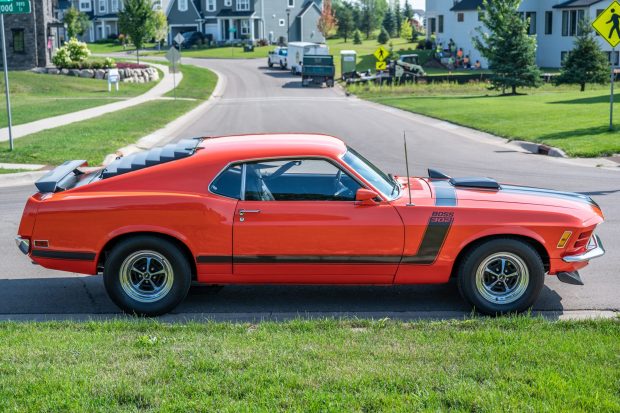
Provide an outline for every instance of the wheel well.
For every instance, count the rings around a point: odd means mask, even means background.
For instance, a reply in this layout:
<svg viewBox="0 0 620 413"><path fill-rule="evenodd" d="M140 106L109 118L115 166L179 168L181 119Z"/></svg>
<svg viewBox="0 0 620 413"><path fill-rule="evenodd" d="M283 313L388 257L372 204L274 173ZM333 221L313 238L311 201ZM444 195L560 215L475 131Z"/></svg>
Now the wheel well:
<svg viewBox="0 0 620 413"><path fill-rule="evenodd" d="M108 255L115 245L126 239L137 236L149 236L167 240L179 247L179 248L187 259L190 265L192 272L192 280L197 280L197 269L194 257L187 245L177 238L169 235L155 232L134 232L120 235L108 241L101 251L97 265L98 271L102 271Z"/></svg>
<svg viewBox="0 0 620 413"><path fill-rule="evenodd" d="M538 241L536 239L525 236L510 234L512 235L493 235L480 238L473 241L466 245L459 253L454 263L451 274L451 278L455 278L457 276L457 272L461 262L470 251L480 245L488 241L495 239L515 239L526 243L536 250L542 259L545 271L548 271L550 267L550 260L549 255L544 246Z"/></svg>

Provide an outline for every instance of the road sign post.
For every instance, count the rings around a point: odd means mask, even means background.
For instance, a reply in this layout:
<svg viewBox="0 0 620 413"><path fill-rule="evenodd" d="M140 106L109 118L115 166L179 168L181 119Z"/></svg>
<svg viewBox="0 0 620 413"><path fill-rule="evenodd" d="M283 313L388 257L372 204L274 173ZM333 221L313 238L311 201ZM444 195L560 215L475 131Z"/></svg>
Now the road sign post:
<svg viewBox="0 0 620 413"><path fill-rule="evenodd" d="M27 14L31 13L31 5L29 0L0 0L0 25L2 49L3 66L5 86L5 94L7 110L9 142L9 148L11 152L14 147L13 143L12 128L12 115L10 101L10 97L8 73L8 66L6 52L6 46L4 20L4 14Z"/></svg>
<svg viewBox="0 0 620 413"><path fill-rule="evenodd" d="M173 92L174 98L176 101L176 64L180 61L181 57L180 53L176 48L172 47L168 50L168 51L165 56L168 61L172 64L173 84ZM175 40L176 42L176 37Z"/></svg>
<svg viewBox="0 0 620 413"><path fill-rule="evenodd" d="M615 78L615 57L616 47L620 42L620 3L617 1L613 1L604 11L597 16L592 23L592 27L609 43L612 48L610 67L611 65L610 86L610 109L609 130L614 130L613 123L614 86Z"/></svg>

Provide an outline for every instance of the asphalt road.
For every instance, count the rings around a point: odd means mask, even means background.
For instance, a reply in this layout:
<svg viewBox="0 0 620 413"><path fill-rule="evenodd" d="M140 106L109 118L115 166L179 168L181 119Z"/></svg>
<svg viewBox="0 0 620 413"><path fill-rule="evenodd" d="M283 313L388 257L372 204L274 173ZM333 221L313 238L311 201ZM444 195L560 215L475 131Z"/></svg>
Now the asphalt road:
<svg viewBox="0 0 620 413"><path fill-rule="evenodd" d="M178 133L177 138L255 132L314 132L331 134L340 137L387 171L399 174L405 174L402 146L402 131L407 130L413 175L425 175L426 168L434 167L454 176L490 176L504 182L589 193L602 207L607 219L598 231L607 249L606 256L593 262L581 273L586 285L580 287L563 284L550 276L534 309L556 314L576 310L620 310L620 171L587 166L575 162L524 153L515 147L447 123L401 112L348 97L338 88L301 88L299 79L277 69L268 69L262 60L241 61L185 59L190 63L212 68L225 76L226 85L221 97L194 122ZM438 286L355 287L311 286L249 286L193 287L188 298L177 310L178 317L204 316L222 319L288 318L295 315L310 316L336 315L405 318L432 317L461 317L469 312L452 284ZM78 318L98 317L119 312L106 296L100 276L86 277L48 270L32 265L16 248L13 241L25 199L33 192L33 187L0 188L0 318L33 319L62 317L69 314Z"/></svg>

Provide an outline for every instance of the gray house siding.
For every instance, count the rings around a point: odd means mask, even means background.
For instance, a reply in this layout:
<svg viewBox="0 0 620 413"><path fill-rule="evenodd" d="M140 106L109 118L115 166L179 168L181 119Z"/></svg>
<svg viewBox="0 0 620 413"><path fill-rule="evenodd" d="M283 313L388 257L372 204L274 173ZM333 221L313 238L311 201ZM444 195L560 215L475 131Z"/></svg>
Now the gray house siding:
<svg viewBox="0 0 620 413"><path fill-rule="evenodd" d="M296 20L299 27L297 32L299 37L297 41L306 41L320 43L326 41L318 29L317 24L321 13L318 7L311 7L301 14L300 14Z"/></svg>

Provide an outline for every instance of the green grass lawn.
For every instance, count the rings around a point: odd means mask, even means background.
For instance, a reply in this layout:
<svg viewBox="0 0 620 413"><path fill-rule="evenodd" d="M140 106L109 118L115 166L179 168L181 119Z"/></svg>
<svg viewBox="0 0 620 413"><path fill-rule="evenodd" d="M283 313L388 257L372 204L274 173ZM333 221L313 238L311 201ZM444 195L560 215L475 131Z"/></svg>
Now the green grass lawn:
<svg viewBox="0 0 620 413"><path fill-rule="evenodd" d="M609 92L606 86L590 86L586 92L579 92L577 87L556 87L548 85L536 90L520 90L527 94L514 96L499 96L494 92L486 90L485 84L462 85L446 84L442 85L422 85L391 88L392 87L360 86L349 89L362 97L387 105L449 121L511 139L517 139L543 143L563 149L570 156L593 157L620 153L620 133L616 131L608 131L609 117Z"/></svg>
<svg viewBox="0 0 620 413"><path fill-rule="evenodd" d="M15 140L15 150L11 152L5 147L0 148L0 162L49 164L56 165L70 159L87 159L91 165L99 165L107 154L136 141L140 138L163 127L168 123L201 103L201 100L155 100L123 110L103 115L99 117L36 133ZM208 98L217 81L216 75L206 69L188 66L182 68L184 76L177 90L177 97L201 99Z"/></svg>
<svg viewBox="0 0 620 413"><path fill-rule="evenodd" d="M108 92L106 80L79 78L60 75L39 74L27 71L9 71L9 79L13 124L20 124L114 102L121 98L125 99L142 94L154 86L156 82L137 84L121 83L119 92ZM4 96L0 100L0 127L6 127L8 123ZM0 77L0 91L4 94L5 87L4 79Z"/></svg>
<svg viewBox="0 0 620 413"><path fill-rule="evenodd" d="M116 53L120 53L130 51L135 51L135 46L132 44L127 45L125 48L121 45L116 43L87 43L88 47L91 53L97 54ZM157 45L154 43L146 43L140 53L145 52L149 52Z"/></svg>
<svg viewBox="0 0 620 413"><path fill-rule="evenodd" d="M620 410L620 322L616 320L576 322L552 322L524 317L517 318L405 323L386 321L339 321L329 320L250 324L212 323L167 324L147 321L128 321L73 323L0 323L0 411L77 411L100 412L171 411L265 412L284 411L313 412L370 412L459 411L468 412L525 411L538 412L579 411L608 412Z"/></svg>
<svg viewBox="0 0 620 413"><path fill-rule="evenodd" d="M25 169L14 169L4 168L0 168L0 174L8 174L24 172L28 172L31 170Z"/></svg>

